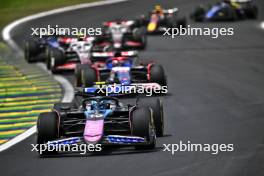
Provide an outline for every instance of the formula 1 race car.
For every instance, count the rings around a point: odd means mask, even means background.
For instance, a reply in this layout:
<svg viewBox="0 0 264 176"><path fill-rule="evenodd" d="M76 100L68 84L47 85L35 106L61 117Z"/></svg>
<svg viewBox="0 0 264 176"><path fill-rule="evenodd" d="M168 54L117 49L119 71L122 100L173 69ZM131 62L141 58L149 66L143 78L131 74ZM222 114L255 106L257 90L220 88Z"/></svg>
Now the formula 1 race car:
<svg viewBox="0 0 264 176"><path fill-rule="evenodd" d="M69 37L65 37L47 36L43 36L43 38L41 38L35 37L30 39L25 42L24 51L24 56L26 61L30 63L31 62L46 61L47 58L49 58L50 50L52 48L56 48L61 47L59 48L67 49L69 45L70 42L75 39Z"/></svg>
<svg viewBox="0 0 264 176"><path fill-rule="evenodd" d="M47 69L50 69L52 73L57 73L61 71L72 70L74 70L77 64L91 64L91 53L94 51L98 51L98 47L95 47L94 42L95 38L93 37L87 37L85 38L80 39L74 38L69 41L69 45L66 49L61 47L53 48L50 49L50 53L46 63L47 63Z"/></svg>
<svg viewBox="0 0 264 176"><path fill-rule="evenodd" d="M197 7L191 15L190 17L195 21L201 22L202 21L233 21L241 19L256 19L258 15L258 10L257 6L253 4L252 0L226 0L219 2L212 6L205 7L201 5L201 6Z"/></svg>
<svg viewBox="0 0 264 176"><path fill-rule="evenodd" d="M187 21L185 17L179 16L179 12L178 8L168 9L162 9L162 7L160 5L156 5L154 10L150 12L147 16L143 15L142 15L140 19L138 19L138 23L146 27L147 27L147 33L151 34L164 32L164 28L180 28L180 26L183 28L185 28L187 23Z"/></svg>
<svg viewBox="0 0 264 176"><path fill-rule="evenodd" d="M147 99L141 102L139 101L134 105L124 105L117 99L113 97L92 97L86 98L85 92L81 94L79 91L78 96L84 96L80 107L72 103L59 103L55 104L51 112L41 113L38 118L37 125L37 144L57 145L90 144L100 144L103 146L111 145L126 146L133 146L137 149L154 149L156 142L156 136L162 136L164 130L163 107L162 102L158 99ZM59 151L45 151L39 154L43 156L51 154L55 154Z"/></svg>
<svg viewBox="0 0 264 176"><path fill-rule="evenodd" d="M103 25L103 34L100 36L98 36L96 41L97 45L102 46L106 46L111 47L112 50L116 50L137 49L145 49L145 48L147 44L147 40L146 35L145 28L141 27L138 27L136 21L123 21L119 20L119 21L104 22Z"/></svg>
<svg viewBox="0 0 264 176"><path fill-rule="evenodd" d="M94 63L92 66L86 65L81 66L77 67L76 73L76 77L77 83L75 84L79 87L81 86L88 87L94 85L94 83L100 81L104 81L108 84L112 84L115 83L123 85L141 85L147 87L167 87L167 83L164 69L161 65L157 65L152 62L145 64L137 64L138 61L137 52L131 51L125 52L117 52L97 53L93 53L100 55L101 53L101 57L105 56L107 57L106 61L98 64Z"/></svg>

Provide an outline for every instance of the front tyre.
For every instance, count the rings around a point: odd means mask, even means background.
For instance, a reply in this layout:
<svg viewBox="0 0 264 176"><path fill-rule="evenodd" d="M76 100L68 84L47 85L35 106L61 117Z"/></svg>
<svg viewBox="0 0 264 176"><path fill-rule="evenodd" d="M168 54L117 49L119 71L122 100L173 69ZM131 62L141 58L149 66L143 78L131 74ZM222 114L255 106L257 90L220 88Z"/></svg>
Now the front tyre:
<svg viewBox="0 0 264 176"><path fill-rule="evenodd" d="M39 52L38 49L38 45L35 41L31 40L27 40L29 41L26 41L24 49L24 54L25 60L29 63L31 63L35 61L35 59L34 59L38 53Z"/></svg>
<svg viewBox="0 0 264 176"><path fill-rule="evenodd" d="M147 99L139 99L138 105L141 107L151 108L153 112L153 117L154 123L156 134L159 138L160 137L164 136L164 119L163 104L161 100L159 99L149 98L145 98Z"/></svg>
<svg viewBox="0 0 264 176"><path fill-rule="evenodd" d="M81 74L82 78L81 76L82 81L80 82L82 82L82 86L87 87L93 86L94 84L97 80L96 70L90 67L86 67L82 69L81 70Z"/></svg>
<svg viewBox="0 0 264 176"><path fill-rule="evenodd" d="M51 141L59 138L59 126L58 121L59 123L59 118L56 112L44 112L46 113L41 113L38 118L37 125L37 144L40 145L46 144L49 141ZM42 156L44 156L50 154L55 154L58 152L56 151L50 151L46 150L41 153L38 153Z"/></svg>
<svg viewBox="0 0 264 176"><path fill-rule="evenodd" d="M167 86L167 82L164 69L161 65L152 65L150 69L150 82L154 82L160 84L162 86Z"/></svg>
<svg viewBox="0 0 264 176"><path fill-rule="evenodd" d="M57 66L59 66L63 64L65 59L65 57L63 51L62 51L58 49L52 49L50 52L50 59L49 64L51 65L47 66L49 65L46 66L51 68L50 69L53 74L54 74L58 73Z"/></svg>
<svg viewBox="0 0 264 176"><path fill-rule="evenodd" d="M148 142L148 144L142 145L138 145L134 147L137 149L154 149L156 145L156 137L154 128L153 123L152 116L151 112L149 108L141 107L132 111L131 116L131 127L132 135L145 138Z"/></svg>

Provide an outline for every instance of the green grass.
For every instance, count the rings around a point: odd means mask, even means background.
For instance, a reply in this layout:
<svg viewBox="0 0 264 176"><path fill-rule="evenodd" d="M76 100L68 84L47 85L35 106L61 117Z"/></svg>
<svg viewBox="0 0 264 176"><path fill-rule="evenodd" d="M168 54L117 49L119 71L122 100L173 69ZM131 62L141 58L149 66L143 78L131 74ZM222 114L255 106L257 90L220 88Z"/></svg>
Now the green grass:
<svg viewBox="0 0 264 176"><path fill-rule="evenodd" d="M84 3L96 1L97 0L0 0L0 29L1 29L7 24L16 19L32 14L61 7L78 4L80 3Z"/></svg>

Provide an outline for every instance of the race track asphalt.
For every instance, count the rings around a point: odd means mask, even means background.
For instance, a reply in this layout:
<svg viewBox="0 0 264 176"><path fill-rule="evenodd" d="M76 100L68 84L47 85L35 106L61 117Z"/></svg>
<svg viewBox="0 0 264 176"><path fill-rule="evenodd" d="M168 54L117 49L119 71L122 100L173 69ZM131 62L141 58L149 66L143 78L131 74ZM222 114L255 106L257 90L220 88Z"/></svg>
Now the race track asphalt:
<svg viewBox="0 0 264 176"><path fill-rule="evenodd" d="M96 155L90 154L86 156L74 155L68 155L61 157L39 158L37 153L31 151L31 143L35 143L35 136L30 137L22 142L5 151L0 154L0 171L5 176L13 176L17 175L34 176L60 175L69 176L88 176L117 175L128 176L132 175L143 176L255 176L264 176L264 51L264 30L260 29L259 24L263 19L264 1L258 0L258 4L261 12L258 20L240 21L233 23L194 23L189 21L192 26L207 27L233 27L235 32L234 36L225 36L214 39L207 36L185 36L173 38L161 36L149 36L147 51L141 53L142 58L153 59L165 67L168 78L170 95L163 97L166 124L165 128L166 136L158 139L157 150L148 152L125 149L113 151L103 155ZM21 47L24 39L30 34L30 27L40 27L49 24L74 27L98 27L102 21L120 18L132 18L141 14L152 8L154 4L160 4L169 7L176 6L186 14L190 13L193 8L200 3L210 1L192 0L181 0L177 1L167 0L158 1L150 0L136 0L117 4L74 11L46 17L23 24L12 31L12 36ZM207 152L177 152L173 155L162 151L162 144L179 143L180 140L187 142L198 143L234 144L235 152L224 152L214 155ZM73 83L74 77L67 73L66 77Z"/></svg>

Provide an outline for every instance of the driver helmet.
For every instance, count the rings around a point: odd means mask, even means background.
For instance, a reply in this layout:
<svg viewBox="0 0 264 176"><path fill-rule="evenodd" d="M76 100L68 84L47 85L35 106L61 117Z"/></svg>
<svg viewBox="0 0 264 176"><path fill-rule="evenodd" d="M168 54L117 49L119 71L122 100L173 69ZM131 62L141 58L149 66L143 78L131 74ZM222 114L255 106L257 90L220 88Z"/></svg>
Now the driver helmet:
<svg viewBox="0 0 264 176"><path fill-rule="evenodd" d="M154 11L156 13L162 13L162 7L160 5L156 5Z"/></svg>
<svg viewBox="0 0 264 176"><path fill-rule="evenodd" d="M116 67L120 65L118 64L120 64L118 60L114 59L112 62L113 67Z"/></svg>
<svg viewBox="0 0 264 176"><path fill-rule="evenodd" d="M78 33L77 36L78 41L83 41L85 38L86 37L85 34L81 33Z"/></svg>
<svg viewBox="0 0 264 176"><path fill-rule="evenodd" d="M97 108L97 102L96 101L92 101L90 105L90 110L96 110Z"/></svg>

